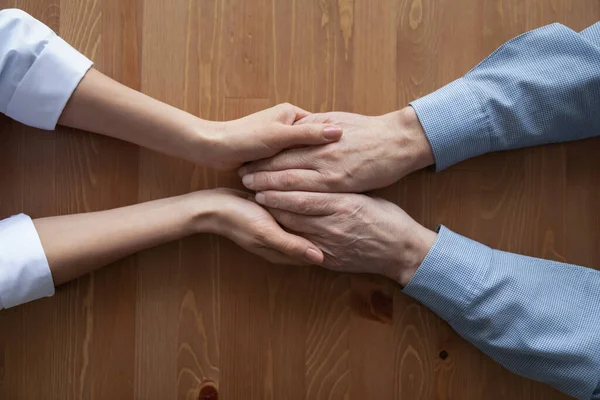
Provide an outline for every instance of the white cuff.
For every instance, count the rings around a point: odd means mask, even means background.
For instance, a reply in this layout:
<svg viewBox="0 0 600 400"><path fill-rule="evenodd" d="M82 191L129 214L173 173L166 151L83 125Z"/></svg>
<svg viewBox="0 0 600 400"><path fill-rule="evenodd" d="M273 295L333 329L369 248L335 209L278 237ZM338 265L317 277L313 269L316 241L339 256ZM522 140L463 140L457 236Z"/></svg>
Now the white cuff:
<svg viewBox="0 0 600 400"><path fill-rule="evenodd" d="M91 61L72 47L60 37L55 36L45 47L21 81L7 107L7 115L12 118L24 124L47 130L53 130L66 104L81 80L92 65Z"/></svg>
<svg viewBox="0 0 600 400"><path fill-rule="evenodd" d="M54 294L54 284L49 266L40 240L34 225L30 217L23 214L19 214L10 218L0 221L0 308L7 308Z"/></svg>

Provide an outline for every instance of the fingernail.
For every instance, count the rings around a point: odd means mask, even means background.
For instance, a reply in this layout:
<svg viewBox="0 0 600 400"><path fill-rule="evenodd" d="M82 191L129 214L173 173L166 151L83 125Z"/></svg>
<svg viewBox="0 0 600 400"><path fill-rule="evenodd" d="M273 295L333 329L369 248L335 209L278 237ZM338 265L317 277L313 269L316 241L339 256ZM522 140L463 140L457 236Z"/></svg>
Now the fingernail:
<svg viewBox="0 0 600 400"><path fill-rule="evenodd" d="M260 204L265 204L265 195L262 193L257 193L255 197L256 202Z"/></svg>
<svg viewBox="0 0 600 400"><path fill-rule="evenodd" d="M253 174L251 174L243 176L242 181L244 185L245 186L251 189L254 181L254 177Z"/></svg>
<svg viewBox="0 0 600 400"><path fill-rule="evenodd" d="M313 264L321 264L322 260L320 253L316 250L311 248L308 248L305 253L305 257L307 261Z"/></svg>
<svg viewBox="0 0 600 400"><path fill-rule="evenodd" d="M343 130L341 127L337 126L329 126L325 128L323 132L323 136L326 140L330 140L330 141L339 139L342 136Z"/></svg>

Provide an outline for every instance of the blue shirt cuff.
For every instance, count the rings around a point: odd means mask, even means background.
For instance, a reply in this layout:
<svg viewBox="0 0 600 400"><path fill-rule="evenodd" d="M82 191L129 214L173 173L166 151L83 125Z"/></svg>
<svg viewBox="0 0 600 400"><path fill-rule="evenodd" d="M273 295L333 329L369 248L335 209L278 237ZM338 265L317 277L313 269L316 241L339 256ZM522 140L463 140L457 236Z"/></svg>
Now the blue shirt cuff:
<svg viewBox="0 0 600 400"><path fill-rule="evenodd" d="M403 290L404 293L414 298L430 309L446 321L450 321L463 312L471 302L477 288L476 283L481 275L491 263L493 249L457 234L443 226L439 228L437 239L420 266L408 284Z"/></svg>
<svg viewBox="0 0 600 400"><path fill-rule="evenodd" d="M470 88L464 78L460 78L434 92L410 103L415 110L431 146L435 161L437 172L467 159L489 152L491 148L488 118L482 105L476 94Z"/></svg>

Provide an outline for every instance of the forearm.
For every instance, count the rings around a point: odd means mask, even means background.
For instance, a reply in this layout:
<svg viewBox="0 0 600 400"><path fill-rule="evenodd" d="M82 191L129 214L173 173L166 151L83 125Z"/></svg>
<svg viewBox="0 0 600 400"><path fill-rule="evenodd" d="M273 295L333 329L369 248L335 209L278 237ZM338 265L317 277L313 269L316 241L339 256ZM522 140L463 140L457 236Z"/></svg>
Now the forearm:
<svg viewBox="0 0 600 400"><path fill-rule="evenodd" d="M58 122L59 124L116 138L164 153L200 163L204 156L202 152L211 151L208 147L211 135L218 127L220 123L201 120L195 116L152 98L117 82L92 68L82 80L67 104Z"/></svg>
<svg viewBox="0 0 600 400"><path fill-rule="evenodd" d="M34 224L45 252L55 285L62 284L133 253L201 231L209 231L212 214L208 191L206 191L129 206L112 210L81 214L35 219Z"/></svg>
<svg viewBox="0 0 600 400"><path fill-rule="evenodd" d="M442 227L434 245L403 291L421 302L444 319L462 336L488 355L515 373L549 384L568 394L580 398L600 398L600 332L597 327L600 313L600 272L587 268L497 251L456 234Z"/></svg>

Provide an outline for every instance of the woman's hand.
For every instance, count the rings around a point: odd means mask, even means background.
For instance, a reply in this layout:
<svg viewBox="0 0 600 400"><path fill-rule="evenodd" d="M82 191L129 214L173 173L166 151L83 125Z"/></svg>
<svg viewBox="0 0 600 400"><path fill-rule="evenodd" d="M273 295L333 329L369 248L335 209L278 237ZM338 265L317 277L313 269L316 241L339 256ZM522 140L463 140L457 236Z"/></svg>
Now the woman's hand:
<svg viewBox="0 0 600 400"><path fill-rule="evenodd" d="M342 135L342 128L336 125L327 123L310 123L293 126L295 122L309 115L306 111L287 103L283 103L273 107L239 119L222 123L217 122L211 123L203 129L201 150L202 158L200 162L221 170L233 170L248 162L270 157L288 148L327 144L339 140Z"/></svg>
<svg viewBox="0 0 600 400"><path fill-rule="evenodd" d="M310 114L295 106L285 103L240 119L226 122L206 121L120 84L92 68L82 80L67 104L58 122L62 125L110 136L199 164L223 170L233 170L248 162L270 157L287 148L310 145L319 145L337 141L342 135L342 128L329 123L312 123L301 126L291 126L298 120Z"/></svg>
<svg viewBox="0 0 600 400"><path fill-rule="evenodd" d="M221 188L193 193L188 196L201 196L197 198L201 211L196 214L195 232L212 232L229 238L245 249L274 263L299 264L320 264L323 260L323 253L307 239L289 233L282 229L268 211L253 201L253 195L237 190Z"/></svg>
<svg viewBox="0 0 600 400"><path fill-rule="evenodd" d="M105 211L36 219L33 222L49 265L55 285L59 285L133 253L196 233L209 232L221 234L228 237L246 249L274 262L320 264L323 260L323 253L308 240L284 231L267 211L250 200L247 193L226 189L206 190ZM27 225L27 220L21 223Z"/></svg>

